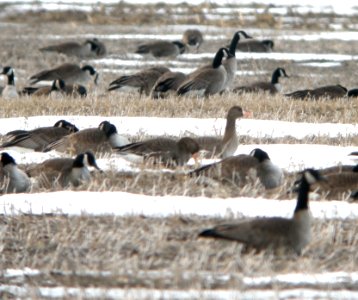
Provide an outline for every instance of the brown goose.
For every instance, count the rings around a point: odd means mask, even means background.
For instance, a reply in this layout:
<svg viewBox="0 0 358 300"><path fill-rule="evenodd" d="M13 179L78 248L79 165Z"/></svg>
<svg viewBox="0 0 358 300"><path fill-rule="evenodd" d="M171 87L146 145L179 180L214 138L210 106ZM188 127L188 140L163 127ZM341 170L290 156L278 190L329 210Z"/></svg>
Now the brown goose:
<svg viewBox="0 0 358 300"><path fill-rule="evenodd" d="M16 89L15 82L13 67L7 66L3 68L2 69L0 75L5 75L7 78L7 83L3 89L2 88L1 94L2 98L7 99L5 100L10 100L19 98L19 95Z"/></svg>
<svg viewBox="0 0 358 300"><path fill-rule="evenodd" d="M328 99L332 99L344 97L347 93L347 89L344 87L340 85L331 85L327 86L323 86L315 89L313 89L300 90L290 93L284 95L290 98L303 100L306 99L313 99L311 100L322 98Z"/></svg>
<svg viewBox="0 0 358 300"><path fill-rule="evenodd" d="M98 75L96 71L92 66L88 65L81 67L75 64L65 63L55 68L42 71L30 77L30 83L34 84L41 81L52 81L57 79L61 79L65 81L67 85L80 84L86 86L93 79L95 84L97 83Z"/></svg>
<svg viewBox="0 0 358 300"><path fill-rule="evenodd" d="M185 165L192 156L199 151L199 145L192 139L188 137L185 137L178 140L174 140L169 138L157 138L135 143L129 144L121 147L117 147L118 152L122 154L133 154L141 156L146 160L150 159L154 159L154 162L159 162L164 164L168 166L181 166Z"/></svg>
<svg viewBox="0 0 358 300"><path fill-rule="evenodd" d="M186 48L184 44L182 42L178 41L168 42L170 41L156 41L148 43L139 45L135 52L135 53L142 54L150 54L155 57L157 58L162 57L175 57L179 55L184 53Z"/></svg>
<svg viewBox="0 0 358 300"><path fill-rule="evenodd" d="M262 40L250 39L239 43L236 48L236 50L243 52L272 52L274 46L274 42L271 40Z"/></svg>
<svg viewBox="0 0 358 300"><path fill-rule="evenodd" d="M66 85L64 81L61 79L57 79L55 80L54 80L51 86L31 87L25 87L21 92L22 95L27 94L25 95L42 96L74 96L74 97L78 96L83 97L87 96L87 91L85 87L81 85L76 84L74 85Z"/></svg>
<svg viewBox="0 0 358 300"><path fill-rule="evenodd" d="M279 217L267 218L258 218L236 223L219 225L213 228L202 231L199 235L201 237L219 238L236 241L245 244L246 246L261 250L268 248L275 249L284 249L289 251L293 251L300 255L305 246L311 241L311 215L308 207L310 186L318 181L324 180L317 170L307 169L303 172L300 184L296 207L292 218L283 218Z"/></svg>
<svg viewBox="0 0 358 300"><path fill-rule="evenodd" d="M200 70L189 75L187 79L182 82L177 91L177 95L184 95L188 93L193 93L199 96L210 96L220 92L225 88L227 77L227 73L225 68L222 64L223 59L225 55L228 56L230 52L225 48L220 48L213 59L212 68L204 68Z"/></svg>
<svg viewBox="0 0 358 300"><path fill-rule="evenodd" d="M215 156L219 156L225 158L233 155L238 147L239 143L238 137L236 131L236 120L243 117L250 117L252 113L244 111L240 106L234 106L229 109L227 114L227 118L225 130L223 138L209 136L205 136L194 138L198 143L201 150L205 150L209 152L209 157Z"/></svg>
<svg viewBox="0 0 358 300"><path fill-rule="evenodd" d="M106 52L105 45L96 39L89 39L82 43L74 42L66 42L58 44L47 46L39 49L40 51L47 52L55 52L64 54L68 56L75 56L81 58L91 57L96 56L103 56Z"/></svg>
<svg viewBox="0 0 358 300"><path fill-rule="evenodd" d="M90 128L79 131L66 136L57 141L50 144L43 150L46 152L52 150L74 154L78 154L90 151L94 153L99 152L113 152L111 148L121 146L130 142L127 139L119 135L115 126L107 121L100 122L99 128Z"/></svg>
<svg viewBox="0 0 358 300"><path fill-rule="evenodd" d="M281 91L281 86L279 82L279 78L282 77L289 77L286 73L286 71L282 68L278 68L273 72L271 82L256 82L251 84L247 86L240 86L236 87L233 91L236 93L240 93L247 92L247 93L268 92L271 94L275 94Z"/></svg>
<svg viewBox="0 0 358 300"><path fill-rule="evenodd" d="M87 151L76 156L76 158L58 158L50 159L46 160L41 163L34 166L27 168L26 173L31 177L40 177L40 182L44 185L48 185L53 186L53 184L60 184L60 186L65 187L69 185L78 186L84 182L88 182L91 178L91 175L88 167L93 167L100 171L101 171L96 162L95 156L91 152Z"/></svg>
<svg viewBox="0 0 358 300"><path fill-rule="evenodd" d="M126 75L122 76L111 82L109 86L108 91L119 89L129 91L127 90L134 91L139 91L140 94L145 93L148 97L154 85L160 76L165 73L170 71L167 67L157 66L146 69L142 70L132 75Z"/></svg>
<svg viewBox="0 0 358 300"><path fill-rule="evenodd" d="M151 93L151 97L154 99L162 98L166 96L170 91L176 91L181 84L186 78L185 74L181 72L174 72L168 71L161 75L156 82L153 87Z"/></svg>
<svg viewBox="0 0 358 300"><path fill-rule="evenodd" d="M0 147L3 148L16 146L31 149L35 151L42 151L50 144L58 140L67 135L78 131L76 126L64 120L59 120L51 127L42 127L34 129L29 131L23 130L17 130L9 132L5 135L6 141Z"/></svg>
<svg viewBox="0 0 358 300"><path fill-rule="evenodd" d="M185 44L191 47L195 47L195 48L197 52L199 48L203 42L204 41L203 36L200 30L196 29L187 29L183 34L182 40L184 44Z"/></svg>

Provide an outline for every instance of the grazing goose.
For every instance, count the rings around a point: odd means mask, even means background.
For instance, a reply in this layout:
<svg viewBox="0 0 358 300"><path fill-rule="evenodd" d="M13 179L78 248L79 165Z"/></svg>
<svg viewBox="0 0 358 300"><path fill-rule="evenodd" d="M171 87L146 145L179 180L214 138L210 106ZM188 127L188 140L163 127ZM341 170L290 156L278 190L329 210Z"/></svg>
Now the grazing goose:
<svg viewBox="0 0 358 300"><path fill-rule="evenodd" d="M247 39L252 37L248 35L247 35L245 31L237 31L234 35L230 44L229 48L229 54L227 58L222 63L225 68L227 72L227 79L224 90L225 89L230 89L234 81L236 75L237 67L237 63L235 54L237 45L238 44L240 40L240 36Z"/></svg>
<svg viewBox="0 0 358 300"><path fill-rule="evenodd" d="M108 91L113 91L111 90L119 89L127 91L134 91L137 92L138 90L141 96L143 92L148 96L150 93L155 83L161 75L169 71L166 67L157 66L146 69L142 70L132 75L126 75L122 76L111 82L109 86Z"/></svg>
<svg viewBox="0 0 358 300"><path fill-rule="evenodd" d="M5 135L6 141L0 147L3 148L16 146L31 149L35 151L43 151L49 144L54 142L69 134L79 131L76 126L64 120L59 120L53 126L49 127L42 127L34 129L29 131L23 130L17 130L9 132Z"/></svg>
<svg viewBox="0 0 358 300"><path fill-rule="evenodd" d="M54 80L51 86L31 87L25 87L21 92L22 95L45 96L52 96L57 97L58 95L63 96L72 96L77 97L75 96L86 97L87 95L87 91L85 87L81 85L76 84L74 85L66 85L64 81L61 79L57 79L55 80Z"/></svg>
<svg viewBox="0 0 358 300"><path fill-rule="evenodd" d="M296 207L292 218L283 218L279 217L265 218L257 218L236 223L219 225L213 228L202 231L199 235L201 237L206 237L219 238L236 241L258 250L262 250L266 248L277 249L284 249L289 251L293 251L298 255L300 255L305 246L311 241L311 215L308 207L310 186L318 181L324 180L317 170L307 169L303 172L300 184Z"/></svg>
<svg viewBox="0 0 358 300"><path fill-rule="evenodd" d="M29 191L31 184L30 180L26 173L19 169L13 157L6 152L2 152L0 155L0 164L1 166L0 171L0 175L3 187L2 192L5 193L21 193Z"/></svg>
<svg viewBox="0 0 358 300"><path fill-rule="evenodd" d="M241 93L245 92L250 93L255 92L253 93L262 92L268 92L271 94L275 94L281 91L281 85L279 82L279 78L282 77L289 77L286 73L286 71L282 68L278 68L273 72L271 82L256 82L251 84L247 86L240 86L236 87L233 91L236 93Z"/></svg>
<svg viewBox="0 0 358 300"><path fill-rule="evenodd" d="M101 171L96 162L94 154L89 151L79 154L74 158L58 158L50 159L46 160L39 164L30 167L26 170L27 174L31 177L40 177L40 182L44 185L48 185L53 186L54 183L59 184L63 187L66 187L71 184L76 187L85 182L90 181L91 175L88 167L93 167L100 171Z"/></svg>
<svg viewBox="0 0 358 300"><path fill-rule="evenodd" d="M2 90L1 95L4 99L8 100L15 99L19 97L19 95L17 91L15 86L14 73L13 68L9 66L7 66L3 68L0 74L7 76L7 84Z"/></svg>
<svg viewBox="0 0 358 300"><path fill-rule="evenodd" d="M243 117L250 117L252 113L244 111L240 106L234 106L229 109L227 114L225 131L223 138L209 136L205 136L194 138L194 139L199 145L201 150L205 150L209 152L208 155L210 157L215 156L219 156L225 158L233 155L235 152L239 144L239 142L236 130L236 120Z"/></svg>
<svg viewBox="0 0 358 300"><path fill-rule="evenodd" d="M324 86L314 89L299 90L291 93L285 94L287 97L295 99L306 100L310 99L312 100L320 98L331 99L339 98L344 97L347 93L347 89L344 87L338 84L339 85L334 85Z"/></svg>
<svg viewBox="0 0 358 300"><path fill-rule="evenodd" d="M214 94L218 93L224 89L226 82L227 78L227 74L226 70L222 64L223 59L225 55L228 56L230 52L225 48L220 48L217 52L213 60L211 68L204 68L200 70L189 75L187 79L182 82L177 91L177 95L184 95L190 92L198 95L207 97Z"/></svg>
<svg viewBox="0 0 358 300"><path fill-rule="evenodd" d="M162 163L167 166L181 166L185 165L192 156L199 151L199 145L192 139L188 137L184 137L177 141L169 138L157 138L144 141L125 145L121 147L117 147L118 152L122 154L134 154L142 157L146 160L150 159L154 159L154 162L158 162Z"/></svg>
<svg viewBox="0 0 358 300"><path fill-rule="evenodd" d="M65 81L67 85L80 84L85 86L93 79L96 85L97 84L98 74L92 66L88 65L81 67L75 64L65 63L55 68L42 71L30 77L30 83L34 84L41 81L52 81L57 79L61 79Z"/></svg>
<svg viewBox="0 0 358 300"><path fill-rule="evenodd" d="M347 97L358 97L358 89L352 89L347 92Z"/></svg>
<svg viewBox="0 0 358 300"><path fill-rule="evenodd" d="M150 54L155 57L157 58L162 57L175 57L179 55L184 53L186 49L185 44L179 41L175 41L171 42L167 41L156 41L148 43L139 45L135 52L135 53L142 54Z"/></svg>
<svg viewBox="0 0 358 300"><path fill-rule="evenodd" d="M272 52L274 46L274 42L271 40L262 40L250 39L239 43L236 48L236 50L243 52Z"/></svg>
<svg viewBox="0 0 358 300"><path fill-rule="evenodd" d="M64 54L68 56L75 56L81 58L91 57L96 56L102 56L106 53L106 49L103 43L102 43L97 39L89 39L82 43L74 42L66 42L45 47L39 49L40 51L47 52L55 52Z"/></svg>
<svg viewBox="0 0 358 300"><path fill-rule="evenodd" d="M99 128L90 128L79 131L66 136L48 145L44 150L46 152L51 150L55 150L61 152L65 152L73 154L79 154L87 151L98 152L111 152L112 148L124 145L129 143L128 139L124 137L119 135L115 126L108 121L104 121L100 123Z"/></svg>
<svg viewBox="0 0 358 300"><path fill-rule="evenodd" d="M176 91L178 88L186 78L185 74L181 72L174 72L168 71L161 75L156 82L153 87L151 93L151 97L154 99L162 98L170 92L168 91Z"/></svg>
<svg viewBox="0 0 358 300"><path fill-rule="evenodd" d="M200 30L196 29L187 29L183 34L182 40L184 44L185 44L191 47L195 47L195 48L197 52L199 48L203 42L204 41L203 36Z"/></svg>

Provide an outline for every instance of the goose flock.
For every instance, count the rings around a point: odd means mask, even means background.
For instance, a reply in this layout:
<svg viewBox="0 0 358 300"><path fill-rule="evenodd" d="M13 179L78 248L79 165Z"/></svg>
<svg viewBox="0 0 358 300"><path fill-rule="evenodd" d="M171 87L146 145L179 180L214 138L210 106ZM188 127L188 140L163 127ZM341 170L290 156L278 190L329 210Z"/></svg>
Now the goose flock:
<svg viewBox="0 0 358 300"><path fill-rule="evenodd" d="M297 203L292 219L274 218L257 219L230 224L222 224L200 232L198 237L210 237L234 240L257 249L283 247L300 254L310 240L311 223L308 204L310 191L314 189L332 197L336 191L346 192L358 190L358 174L356 166L341 166L323 170L307 169L293 175L288 175L271 161L269 154L258 148L252 150L250 154L234 155L240 142L236 129L237 120L253 115L236 104L227 111L225 132L221 138L206 136L184 136L179 139L161 137L138 141L131 141L119 134L115 125L105 120L95 127L80 130L74 125L65 120L59 120L52 126L38 128L28 131L21 129L10 131L2 139L0 158L2 193L19 193L30 192L35 179L37 184L45 186L76 187L91 180L92 176L88 168L94 168L96 172L103 172L96 163L96 155L105 153L127 157L133 155L140 157L145 166L158 165L173 168L188 168L188 161L193 157L196 163L194 168L185 173L187 180L207 178L226 184L235 184L240 188L248 184L258 183L267 191L284 190L287 177L291 176L296 180L290 191L297 192ZM175 97L209 97L216 94L231 93L261 93L278 94L282 92L279 78L290 78L283 67L278 67L273 71L271 81L265 82L254 82L245 86L234 86L237 70L236 51L271 52L275 43L269 39L261 41L254 39L243 30L234 33L228 47L219 47L210 64L201 66L190 73L174 72L164 66L154 66L141 70L134 74L121 76L111 81L108 85L106 93L118 92L130 90L154 99L162 99L171 94ZM14 69L10 66L1 67L1 74L7 77L7 84L1 88L1 95L3 99L11 101L15 98L59 95L63 97L86 97L91 91L89 87L91 83L97 84L99 74L93 66L86 64L82 66L70 63L65 63L55 67L42 70L30 76L29 85L20 90L16 89ZM167 57L174 58L188 51L198 51L205 41L203 35L198 29L189 29L183 33L182 41L157 41L140 44L134 52L143 55L150 55L155 58ZM95 38L82 42L67 42L40 48L40 52L53 52L80 58L103 57L107 52L104 43ZM311 89L299 90L282 95L288 99L301 99L336 98L348 96L357 96L356 88L349 91L341 85L330 85ZM56 151L68 157L50 159L31 166L18 166L13 158L6 150L12 147L20 147L42 152ZM215 163L197 166L203 156L218 159Z"/></svg>

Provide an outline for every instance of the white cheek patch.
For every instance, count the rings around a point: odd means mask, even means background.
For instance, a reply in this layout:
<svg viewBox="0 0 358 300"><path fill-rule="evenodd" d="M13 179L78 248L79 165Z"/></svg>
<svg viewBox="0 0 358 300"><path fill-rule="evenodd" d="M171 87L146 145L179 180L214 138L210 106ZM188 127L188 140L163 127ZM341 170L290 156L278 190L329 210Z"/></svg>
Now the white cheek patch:
<svg viewBox="0 0 358 300"><path fill-rule="evenodd" d="M86 166L90 166L88 158L88 154L85 154L83 160L83 164Z"/></svg>
<svg viewBox="0 0 358 300"><path fill-rule="evenodd" d="M304 175L306 179L309 184L313 184L318 180L308 171L307 170L304 174Z"/></svg>
<svg viewBox="0 0 358 300"><path fill-rule="evenodd" d="M285 75L283 71L282 70L281 68L280 70L280 75L281 77L285 77Z"/></svg>

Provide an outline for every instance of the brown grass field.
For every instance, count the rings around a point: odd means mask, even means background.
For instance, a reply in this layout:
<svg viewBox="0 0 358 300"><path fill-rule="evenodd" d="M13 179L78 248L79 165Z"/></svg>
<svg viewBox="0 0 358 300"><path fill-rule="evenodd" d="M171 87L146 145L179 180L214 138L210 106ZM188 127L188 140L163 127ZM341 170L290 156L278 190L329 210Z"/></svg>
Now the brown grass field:
<svg viewBox="0 0 358 300"><path fill-rule="evenodd" d="M36 292L36 287L93 287L130 289L135 288L186 290L248 289L241 280L243 276L270 276L289 273L321 273L333 271L353 272L358 270L357 245L358 220L314 220L313 240L301 257L289 254L278 255L270 250L258 253L244 248L240 243L198 239L197 235L203 228L234 219L234 215L227 219L180 215L164 218L154 218L134 215L125 217L107 216L26 215L14 216L9 214L0 216L0 270L30 268L42 270L41 275L18 278L7 277L0 271L1 285L28 286L30 299L42 298ZM140 7L119 3L108 13L104 7L91 13L31 12L6 16L1 20L0 65L12 65L15 69L18 88L26 86L28 77L41 69L68 61L65 56L43 55L36 49L53 41L51 35L138 33L149 34L153 25L154 32L173 33L165 26L186 24L216 26L227 36L226 40L216 40L204 43L200 51L213 52L238 29L270 30L274 40L283 32L305 34L315 31L331 31L330 23L340 23L343 29L350 29L350 24L357 23L357 16L343 17L322 14L292 15L298 22L292 22L268 13L247 18L234 15L222 20L205 18L206 12L216 9L215 5L182 6L183 12L176 19L180 6L146 5ZM168 117L223 118L231 105L239 105L253 113L253 118L258 119L319 123L358 123L358 99L343 99L312 101L296 101L285 99L282 95L272 96L264 94L239 96L231 93L214 96L208 99L179 99L173 96L163 100L153 100L148 97L105 92L108 83L119 76L114 66L107 67L111 71L101 74L100 84L84 99L69 98L56 101L43 97L24 97L16 101L7 101L0 98L0 118L24 116L49 115L153 116ZM177 173L156 173L143 171L138 174L118 174L114 170L105 174L97 174L92 182L78 189L93 191L124 191L143 194L204 196L221 198L245 196L285 199L296 197L285 193L295 176L289 176L286 185L274 195L267 195L256 182L239 191L235 185L201 183ZM348 88L358 87L356 61L346 61L334 68L309 67L289 60L245 60L237 62L242 70L265 71L265 75L237 77L237 84L251 81L256 78L269 80L273 69L281 65L292 78L281 80L285 92L310 87L339 83ZM358 41L320 40L311 42L277 40L277 52L357 54ZM357 137L320 138L300 140L291 138L265 139L242 136L242 143L315 143L346 146L358 144ZM105 39L109 55L129 53L139 41ZM0 299L16 299L16 294L0 290ZM222 281L215 275L230 274L230 280ZM357 291L357 286L338 286L331 289L346 288ZM276 285L264 288L279 290L288 287ZM165 11L158 22L159 7ZM101 72L102 65L95 61L94 66ZM212 274L211 282L202 274ZM39 187L34 192L50 190ZM110 271L105 276L101 271ZM59 190L53 186L50 191Z"/></svg>

